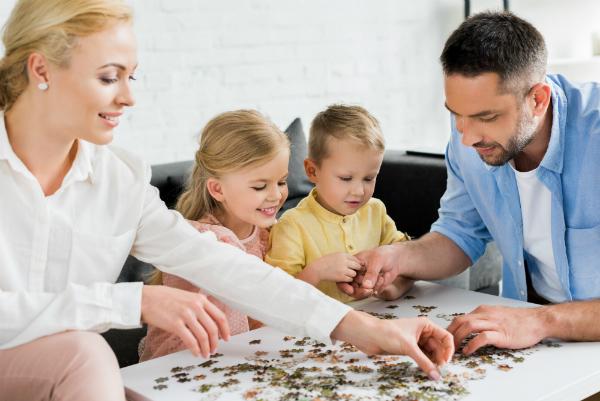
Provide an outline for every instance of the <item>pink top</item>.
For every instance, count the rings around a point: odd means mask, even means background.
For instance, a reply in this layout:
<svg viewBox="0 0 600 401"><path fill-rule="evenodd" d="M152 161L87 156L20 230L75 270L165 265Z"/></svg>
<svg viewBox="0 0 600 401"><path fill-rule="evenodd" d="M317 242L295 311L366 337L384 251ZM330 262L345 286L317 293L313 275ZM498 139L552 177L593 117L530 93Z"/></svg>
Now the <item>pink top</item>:
<svg viewBox="0 0 600 401"><path fill-rule="evenodd" d="M218 240L235 246L248 253L263 259L267 250L269 234L267 229L256 227L248 238L241 240L230 230L222 225L214 216L208 215L197 221L189 221L200 232L211 231L215 233ZM178 336L154 326L149 326L148 331L140 358L140 362L186 349L183 343ZM229 307L212 296L208 296L209 300L222 310L226 315L232 336L249 330L248 317L240 312ZM162 281L164 285L189 291L202 292L197 286L181 278L167 273L162 273Z"/></svg>

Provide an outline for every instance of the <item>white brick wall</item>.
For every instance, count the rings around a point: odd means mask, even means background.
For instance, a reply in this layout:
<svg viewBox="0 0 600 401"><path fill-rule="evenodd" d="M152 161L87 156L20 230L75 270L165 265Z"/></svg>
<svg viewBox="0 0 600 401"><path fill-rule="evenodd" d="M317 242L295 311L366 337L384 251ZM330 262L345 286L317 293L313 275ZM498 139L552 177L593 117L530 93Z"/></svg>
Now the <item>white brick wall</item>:
<svg viewBox="0 0 600 401"><path fill-rule="evenodd" d="M216 113L237 108L255 108L268 115L283 129L295 117L300 116L307 130L313 115L333 102L357 103L366 107L381 121L389 148L443 147L448 137L448 115L443 106L442 77L437 59L446 36L462 19L462 1L454 0L301 0L131 0L136 14L135 26L139 44L139 69L135 86L137 105L129 111L116 136L115 143L141 154L150 164L190 159L196 147L196 138L203 125ZM3 0L0 4L0 21L5 21L16 0ZM529 3L535 0L519 0L510 4ZM592 0L573 0L572 4Z"/></svg>

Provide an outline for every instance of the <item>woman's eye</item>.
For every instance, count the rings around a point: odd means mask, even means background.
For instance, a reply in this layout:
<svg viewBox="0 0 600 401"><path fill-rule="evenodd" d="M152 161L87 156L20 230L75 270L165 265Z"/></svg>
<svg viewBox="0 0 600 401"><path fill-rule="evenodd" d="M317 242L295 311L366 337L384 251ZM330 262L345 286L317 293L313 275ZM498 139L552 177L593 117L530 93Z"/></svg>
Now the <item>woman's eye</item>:
<svg viewBox="0 0 600 401"><path fill-rule="evenodd" d="M100 79L102 83L107 84L112 84L117 82L118 80L117 78L101 77Z"/></svg>

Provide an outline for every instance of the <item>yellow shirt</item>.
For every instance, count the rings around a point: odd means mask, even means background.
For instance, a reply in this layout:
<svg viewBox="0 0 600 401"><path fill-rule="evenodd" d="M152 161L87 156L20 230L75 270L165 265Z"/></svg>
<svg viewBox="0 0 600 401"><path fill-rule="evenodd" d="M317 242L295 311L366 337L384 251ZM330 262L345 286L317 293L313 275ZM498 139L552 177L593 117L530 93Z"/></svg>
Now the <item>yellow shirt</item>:
<svg viewBox="0 0 600 401"><path fill-rule="evenodd" d="M394 221L387 215L385 205L380 200L372 198L354 214L346 216L338 215L327 210L316 201L316 192L314 188L307 197L301 200L296 207L285 212L277 224L272 227L270 232L269 249L265 257L265 261L270 264L281 268L293 276L297 276L303 268L315 260L332 253L345 252L353 254L383 245L410 239L407 235L397 230ZM322 281L317 287L326 294L342 302L348 302L354 299L338 289L335 282Z"/></svg>

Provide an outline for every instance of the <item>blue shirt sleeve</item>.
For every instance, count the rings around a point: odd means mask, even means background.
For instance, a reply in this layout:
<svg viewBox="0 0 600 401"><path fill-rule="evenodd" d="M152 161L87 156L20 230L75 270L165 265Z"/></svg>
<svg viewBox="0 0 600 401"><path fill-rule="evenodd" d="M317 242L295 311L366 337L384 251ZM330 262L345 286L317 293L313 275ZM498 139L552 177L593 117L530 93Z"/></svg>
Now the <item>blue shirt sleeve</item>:
<svg viewBox="0 0 600 401"><path fill-rule="evenodd" d="M474 264L484 252L487 243L492 240L491 236L486 226L481 218L472 201L462 176L460 163L461 153L467 149L460 142L460 137L454 127L454 120L452 126L452 136L446 149L447 183L447 188L440 201L439 218L431 227L431 232L437 232L449 238L459 246L467 255Z"/></svg>

